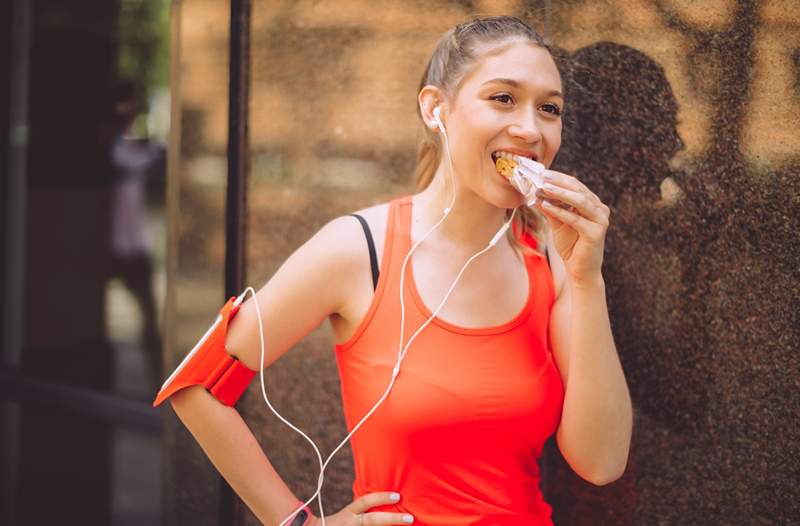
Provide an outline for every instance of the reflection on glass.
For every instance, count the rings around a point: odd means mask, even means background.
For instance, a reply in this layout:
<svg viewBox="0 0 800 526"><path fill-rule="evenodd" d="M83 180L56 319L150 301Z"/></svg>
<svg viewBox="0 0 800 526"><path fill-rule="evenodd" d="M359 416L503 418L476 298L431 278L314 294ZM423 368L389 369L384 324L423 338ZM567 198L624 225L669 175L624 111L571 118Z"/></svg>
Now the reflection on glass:
<svg viewBox="0 0 800 526"><path fill-rule="evenodd" d="M45 0L31 3L30 47L23 46L30 69L27 98L30 129L27 155L25 236L22 347L19 371L13 371L19 403L11 424L16 441L2 452L17 462L13 491L15 524L71 523L82 524L122 524L158 522L160 497L158 444L154 429L137 431L154 421L122 430L123 412L135 410L153 387L160 360L159 311L163 285L163 176L167 77L166 49L170 1L86 3Z"/></svg>

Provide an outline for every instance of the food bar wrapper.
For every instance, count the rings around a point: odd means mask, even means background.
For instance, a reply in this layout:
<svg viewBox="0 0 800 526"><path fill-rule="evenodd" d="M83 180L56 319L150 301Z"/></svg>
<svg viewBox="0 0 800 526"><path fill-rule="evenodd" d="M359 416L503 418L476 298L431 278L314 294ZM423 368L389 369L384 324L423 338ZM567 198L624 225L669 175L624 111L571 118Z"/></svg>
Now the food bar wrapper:
<svg viewBox="0 0 800 526"><path fill-rule="evenodd" d="M530 207L536 203L539 197L537 192L544 184L543 176L546 169L541 163L527 158L522 158L520 162L516 164L509 178L510 183L525 197L526 206Z"/></svg>

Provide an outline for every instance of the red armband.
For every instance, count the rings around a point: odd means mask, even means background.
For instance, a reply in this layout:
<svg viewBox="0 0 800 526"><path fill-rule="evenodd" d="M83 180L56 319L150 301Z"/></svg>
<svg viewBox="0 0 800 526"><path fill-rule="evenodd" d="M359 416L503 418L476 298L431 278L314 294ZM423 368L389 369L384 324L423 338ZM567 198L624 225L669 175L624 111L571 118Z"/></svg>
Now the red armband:
<svg viewBox="0 0 800 526"><path fill-rule="evenodd" d="M203 385L214 397L227 406L233 406L243 393L256 373L227 353L225 346L228 325L238 310L244 295L238 298L233 297L224 305L214 323L164 383L153 404L154 407L159 405L165 400L181 389L195 385Z"/></svg>

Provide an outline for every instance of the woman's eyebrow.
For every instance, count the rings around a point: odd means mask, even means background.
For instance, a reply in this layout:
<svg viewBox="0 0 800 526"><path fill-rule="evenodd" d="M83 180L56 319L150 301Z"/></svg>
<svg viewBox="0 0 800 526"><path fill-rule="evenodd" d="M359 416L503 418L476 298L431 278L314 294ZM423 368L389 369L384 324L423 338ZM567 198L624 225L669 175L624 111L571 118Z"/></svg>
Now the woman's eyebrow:
<svg viewBox="0 0 800 526"><path fill-rule="evenodd" d="M482 86L487 84L494 83L504 84L509 85L516 88L520 86L520 82L516 80L507 78L496 78L485 81ZM554 96L559 97L563 99L563 95L560 91L556 90L551 90L547 92L547 96Z"/></svg>

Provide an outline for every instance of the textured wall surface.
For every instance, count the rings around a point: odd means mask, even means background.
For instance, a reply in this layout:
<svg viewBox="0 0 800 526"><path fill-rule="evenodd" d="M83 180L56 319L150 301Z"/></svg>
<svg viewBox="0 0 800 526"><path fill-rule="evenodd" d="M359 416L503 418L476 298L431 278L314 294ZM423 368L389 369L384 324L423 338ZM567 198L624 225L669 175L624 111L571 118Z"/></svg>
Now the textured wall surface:
<svg viewBox="0 0 800 526"><path fill-rule="evenodd" d="M546 486L557 524L790 524L800 513L795 482L798 471L798 332L800 189L797 150L785 149L785 140L797 145L798 129L783 130L779 115L797 114L799 73L797 61L800 31L799 9L769 12L770 5L743 2L714 6L707 15L697 17L666 2L653 13L679 46L664 51L656 31L649 44L639 41L636 27L609 29L591 39L570 21L576 14L567 8L552 14L564 33L559 43L567 46L573 39L593 42L571 50L564 65L570 113L557 169L575 173L612 208L604 266L613 331L635 405L635 424L631 457L625 477L610 486L595 488L575 477L553 446L550 450ZM693 140L688 152L678 123L699 111L709 130ZM658 53L678 54L685 62L671 69L654 58ZM787 75L796 80L778 93L774 84ZM689 84L678 100L671 80ZM606 2L607 11L625 14L614 2ZM725 21L708 28L715 12ZM764 57L773 57L767 69L759 66ZM766 96L771 102L768 110L759 104ZM773 143L758 156L752 151ZM763 112L776 116L774 122L764 118Z"/></svg>
<svg viewBox="0 0 800 526"><path fill-rule="evenodd" d="M558 524L784 524L800 513L795 485L798 471L798 294L800 150L800 9L793 2L678 2L612 1L528 2L349 2L254 2L252 34L251 132L247 282L258 288L295 249L332 218L410 191L418 128L415 105L417 81L436 40L443 31L472 14L513 14L525 17L559 46L567 93L565 141L555 168L576 174L612 208L604 270L615 338L634 400L635 425L631 458L624 478L598 489L574 476L552 443L544 459L544 488ZM225 3L183 0L182 126L179 262L174 292L179 330L173 334L174 349L186 348L206 328L220 302L224 248L223 215L226 113ZM330 331L326 323L267 371L267 390L274 405L330 452L345 434ZM239 407L276 468L300 498L312 494L317 474L316 458L307 443L270 414L255 383ZM197 521L215 490L200 452L180 433L172 435L174 480L184 480L177 505L194 506ZM352 462L345 449L329 467L325 490L326 512L337 510L351 500ZM243 504L236 503L236 524L257 524Z"/></svg>

